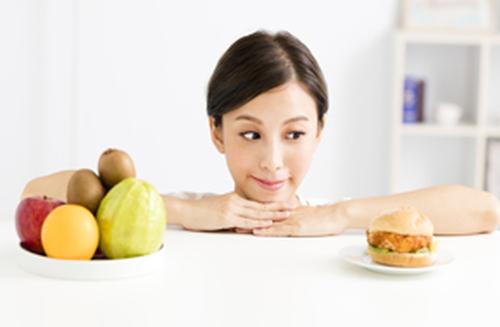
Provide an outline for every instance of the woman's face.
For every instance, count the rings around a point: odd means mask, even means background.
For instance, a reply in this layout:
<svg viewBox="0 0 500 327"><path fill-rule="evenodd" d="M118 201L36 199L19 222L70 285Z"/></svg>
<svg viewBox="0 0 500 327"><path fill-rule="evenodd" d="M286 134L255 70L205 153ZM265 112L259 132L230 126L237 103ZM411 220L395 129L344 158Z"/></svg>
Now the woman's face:
<svg viewBox="0 0 500 327"><path fill-rule="evenodd" d="M290 82L273 89L258 96L239 108L223 115L222 120L222 125L216 128L211 117L210 122L213 141L220 152L225 154L228 167L235 183L235 192L245 198L263 203L267 202L286 201L293 204L298 204L295 195L296 190L302 181L309 167L315 151L320 140L321 130L319 126L316 105L314 100L298 82Z"/></svg>

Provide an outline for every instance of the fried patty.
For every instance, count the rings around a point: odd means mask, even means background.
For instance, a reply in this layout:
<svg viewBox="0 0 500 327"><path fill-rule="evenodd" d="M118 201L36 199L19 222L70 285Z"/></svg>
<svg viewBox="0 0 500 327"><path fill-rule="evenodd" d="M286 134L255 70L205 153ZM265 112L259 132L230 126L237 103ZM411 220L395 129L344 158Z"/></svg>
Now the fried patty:
<svg viewBox="0 0 500 327"><path fill-rule="evenodd" d="M413 252L426 248L431 248L432 242L432 237L428 236L418 235L407 235L397 234L389 232L383 232L379 231L375 232L367 232L367 236L369 244L375 247L387 249L400 253Z"/></svg>

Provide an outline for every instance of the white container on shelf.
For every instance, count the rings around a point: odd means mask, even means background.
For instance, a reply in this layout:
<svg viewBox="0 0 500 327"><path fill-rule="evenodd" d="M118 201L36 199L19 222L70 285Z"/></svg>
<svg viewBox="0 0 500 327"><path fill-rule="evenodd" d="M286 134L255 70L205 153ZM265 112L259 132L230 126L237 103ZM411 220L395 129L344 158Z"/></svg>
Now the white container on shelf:
<svg viewBox="0 0 500 327"><path fill-rule="evenodd" d="M437 105L436 112L436 120L438 124L449 126L453 126L458 125L463 114L463 109L459 105L452 103L445 102L441 102Z"/></svg>

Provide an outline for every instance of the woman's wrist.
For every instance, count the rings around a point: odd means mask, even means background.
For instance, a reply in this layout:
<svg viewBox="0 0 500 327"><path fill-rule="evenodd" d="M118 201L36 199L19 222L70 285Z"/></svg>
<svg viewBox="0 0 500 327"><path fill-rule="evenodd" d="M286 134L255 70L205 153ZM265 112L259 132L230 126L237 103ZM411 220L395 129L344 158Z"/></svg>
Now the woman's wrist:
<svg viewBox="0 0 500 327"><path fill-rule="evenodd" d="M340 224L343 225L345 231L346 230L352 228L356 228L350 216L351 204L349 200L344 200L346 201L340 201L332 205L332 211L331 215L332 219L336 224Z"/></svg>
<svg viewBox="0 0 500 327"><path fill-rule="evenodd" d="M357 204L356 200L343 200L345 201L340 201L334 204L332 210L333 210L332 215L334 220L338 220L343 222L346 229L361 229L366 228L366 220L359 217L363 217L363 214L359 212L359 207Z"/></svg>
<svg viewBox="0 0 500 327"><path fill-rule="evenodd" d="M162 195L165 205L167 213L167 223L171 225L176 225L183 226L185 217L187 217L186 211L189 207L184 204L185 200L173 196L167 195Z"/></svg>

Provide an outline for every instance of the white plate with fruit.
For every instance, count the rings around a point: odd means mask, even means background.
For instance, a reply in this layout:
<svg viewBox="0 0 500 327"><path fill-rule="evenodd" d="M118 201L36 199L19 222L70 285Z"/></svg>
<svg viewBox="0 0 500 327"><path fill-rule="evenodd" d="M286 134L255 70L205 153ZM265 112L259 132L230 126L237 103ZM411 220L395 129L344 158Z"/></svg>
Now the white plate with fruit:
<svg viewBox="0 0 500 327"><path fill-rule="evenodd" d="M76 280L104 280L126 278L140 276L159 271L165 263L163 239L166 226L166 210L161 196L149 183L135 178L135 169L130 158L125 152L118 150L106 150L99 159L99 176L87 168L74 172L67 186L67 203L45 196L35 196L24 198L17 207L16 216L16 227L20 240L17 253L18 264L26 271L48 277Z"/></svg>
<svg viewBox="0 0 500 327"><path fill-rule="evenodd" d="M140 277L161 271L165 268L165 247L163 246L157 251L148 255L122 259L110 259L100 258L98 255L91 260L78 260L56 259L30 252L19 245L17 252L17 264L24 270L30 273L45 277L70 280L85 280L89 281L106 280L116 280L118 279Z"/></svg>

